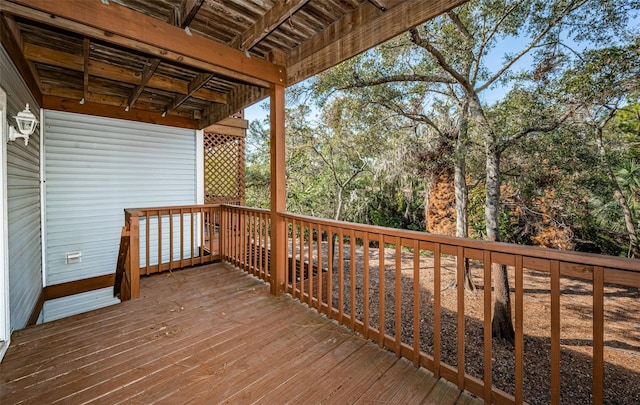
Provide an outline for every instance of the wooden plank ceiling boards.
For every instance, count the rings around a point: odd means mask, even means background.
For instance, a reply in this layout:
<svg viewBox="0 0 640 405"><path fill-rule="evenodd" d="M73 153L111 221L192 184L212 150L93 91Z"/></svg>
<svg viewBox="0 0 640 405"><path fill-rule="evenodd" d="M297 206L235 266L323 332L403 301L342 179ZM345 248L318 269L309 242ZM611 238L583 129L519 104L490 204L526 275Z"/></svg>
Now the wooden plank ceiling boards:
<svg viewBox="0 0 640 405"><path fill-rule="evenodd" d="M0 30L2 43L33 93L45 108L70 111L192 128L202 128L219 121L268 96L270 84L291 85L318 73L465 2L466 0L134 0L0 0Z"/></svg>

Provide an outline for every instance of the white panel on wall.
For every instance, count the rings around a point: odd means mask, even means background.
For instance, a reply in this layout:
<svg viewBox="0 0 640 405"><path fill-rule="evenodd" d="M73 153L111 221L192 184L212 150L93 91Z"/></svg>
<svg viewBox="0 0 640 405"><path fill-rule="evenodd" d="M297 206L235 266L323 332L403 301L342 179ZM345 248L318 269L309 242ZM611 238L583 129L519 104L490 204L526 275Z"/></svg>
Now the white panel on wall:
<svg viewBox="0 0 640 405"><path fill-rule="evenodd" d="M46 284L50 285L112 273L115 269L125 208L134 208L196 204L196 140L195 131L142 123L46 110L45 115L46 242ZM80 263L67 264L65 258L68 253L81 253Z"/></svg>
<svg viewBox="0 0 640 405"><path fill-rule="evenodd" d="M40 144L38 127L30 139L27 147L22 139L7 144L7 187L9 275L10 283L10 316L11 330L19 329L25 326L41 292L42 285L41 235L40 228ZM30 110L39 117L39 107L3 48L0 46L0 83L7 95L7 122L15 126L14 116L25 108L25 104L29 103Z"/></svg>
<svg viewBox="0 0 640 405"><path fill-rule="evenodd" d="M48 322L75 314L81 313L119 303L119 300L113 297L113 288L105 288L67 297L46 301L43 308L43 314L45 314L43 320Z"/></svg>

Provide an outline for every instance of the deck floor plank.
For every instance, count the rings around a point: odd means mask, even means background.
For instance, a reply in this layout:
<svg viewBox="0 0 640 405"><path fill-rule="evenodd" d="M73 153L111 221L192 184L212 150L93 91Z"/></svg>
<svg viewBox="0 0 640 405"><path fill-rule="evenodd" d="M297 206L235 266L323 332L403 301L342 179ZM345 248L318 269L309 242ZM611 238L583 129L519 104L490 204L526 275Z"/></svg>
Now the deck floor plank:
<svg viewBox="0 0 640 405"><path fill-rule="evenodd" d="M379 379L369 386L366 392L354 402L358 404L387 403L400 403L391 401L397 393L404 388L405 384L410 381L416 370L412 363L405 359L400 358L396 361L391 368L384 373Z"/></svg>
<svg viewBox="0 0 640 405"><path fill-rule="evenodd" d="M0 367L0 404L58 403L71 404L89 403L132 404L165 403L330 403L339 404L362 403L479 403L478 399L458 390L456 386L437 379L424 369L418 369L405 359L400 359L288 296L273 297L265 283L229 265L216 264L142 278L141 298L18 331L12 335L12 343Z"/></svg>
<svg viewBox="0 0 640 405"><path fill-rule="evenodd" d="M190 329L189 333L193 334L198 331L192 327L193 317L204 319L205 317L214 321L219 314L213 316L204 308L192 312L188 315L171 318L164 318L158 323L139 323L139 328L119 334L116 339L102 339L98 342L83 349L68 353L64 353L65 347L58 348L63 352L64 357L54 361L48 361L46 368L39 365L38 359L42 355L34 350L33 364L37 366L36 371L29 375L21 376L20 387L25 388L30 388L28 379L35 380L34 384L40 384L58 376L63 376L72 370L82 371L86 375L90 375L93 367L99 370L104 367L99 362L107 361L111 363L111 367L131 361L129 353L134 353L139 356L150 350L155 346L146 345L141 348L136 348L136 344L152 341L165 336L169 336L185 329ZM235 307L234 316L245 316L250 319L251 312L257 312L253 307L257 299L245 298ZM269 308L274 312L278 307L262 306L261 310ZM15 373L7 373L6 377L10 379ZM181 311L171 309L172 313Z"/></svg>

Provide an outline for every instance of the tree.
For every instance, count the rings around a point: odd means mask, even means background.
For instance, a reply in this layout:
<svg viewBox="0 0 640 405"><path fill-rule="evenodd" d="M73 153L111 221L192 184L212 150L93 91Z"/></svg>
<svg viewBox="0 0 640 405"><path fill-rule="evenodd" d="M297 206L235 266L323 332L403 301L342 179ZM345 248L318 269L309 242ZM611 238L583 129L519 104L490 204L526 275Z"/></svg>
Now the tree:
<svg viewBox="0 0 640 405"><path fill-rule="evenodd" d="M581 106L580 120L593 134L597 150L601 160L601 168L610 182L613 192L613 196L623 214L625 227L629 241L629 257L640 257L640 244L634 215L629 204L630 196L626 196L607 149L606 132L611 130L614 119L619 111L624 110L625 103L629 101L629 95L637 94L640 87L640 35L631 44L620 46L616 45L586 52L566 74L567 93L573 95ZM630 108L627 112L634 111Z"/></svg>
<svg viewBox="0 0 640 405"><path fill-rule="evenodd" d="M412 42L426 51L441 70L440 76L449 77L462 90L464 98L469 105L470 117L483 140L486 160L485 167L486 172L485 183L486 190L485 207L486 237L492 241L500 241L499 225L501 178L501 158L505 151L520 139L535 133L552 131L571 115L572 111L568 109L560 116L551 116L530 126L523 126L505 137L500 135L497 127L488 114L487 106L481 99L480 94L500 81L504 81L514 64L540 47L540 63L536 73L544 78L546 72L553 69L564 35L593 40L609 37L616 25L627 18L626 10L633 1L614 4L596 0L557 1L549 2L520 0L522 1L485 1L470 3L447 14L448 20L438 19L410 31ZM493 336L513 342L514 334L511 318L509 289L506 266L493 265L494 292L495 296L492 329ZM497 37L526 33L528 38L523 47L514 55L507 57L501 67L494 71L487 69L484 63ZM586 25L589 29L580 29L579 23ZM457 39L461 36L465 39L461 42ZM601 19L604 14L610 19Z"/></svg>

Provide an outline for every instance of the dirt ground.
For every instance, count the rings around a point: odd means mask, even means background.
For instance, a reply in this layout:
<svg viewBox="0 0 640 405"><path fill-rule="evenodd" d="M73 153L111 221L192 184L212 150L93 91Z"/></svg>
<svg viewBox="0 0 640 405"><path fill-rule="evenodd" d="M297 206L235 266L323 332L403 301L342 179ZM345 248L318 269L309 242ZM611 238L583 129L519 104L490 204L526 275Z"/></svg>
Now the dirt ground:
<svg viewBox="0 0 640 405"><path fill-rule="evenodd" d="M605 286L605 404L640 404L640 293L638 289L616 286ZM561 404L585 404L591 402L592 370L592 288L590 283L577 279L561 277ZM523 281L524 288L524 397L526 402L533 404L546 404L550 402L550 276L546 273L525 270ZM471 272L477 291L465 291L465 370L476 378L483 378L483 346L483 278L482 263L471 261ZM445 288L455 282L455 258L443 255L441 259L442 269L441 314L441 361L457 366L457 289ZM420 258L420 334L421 350L433 356L433 258L423 252ZM407 249L401 252L402 314L402 341L411 345L413 341L413 252ZM514 347L504 342L494 340L492 347L492 372L493 384L504 391L514 394ZM387 334L394 336L395 278L396 249L386 248L385 255L385 326ZM369 291L370 325L377 328L379 323L378 304L379 297L378 248L369 248L370 274ZM363 271L364 251L362 246L356 246L356 314L358 319L363 320ZM345 293L344 312L350 313L349 295L350 287L350 247L345 244L343 283ZM338 307L338 261L334 259L333 276L333 306ZM514 268L509 270L512 289L512 311L515 307L514 284ZM326 269L327 245L324 241L322 267ZM317 265L317 246L313 246L315 264ZM309 260L307 247L304 260Z"/></svg>

